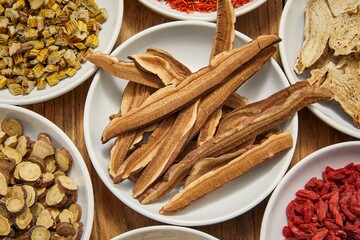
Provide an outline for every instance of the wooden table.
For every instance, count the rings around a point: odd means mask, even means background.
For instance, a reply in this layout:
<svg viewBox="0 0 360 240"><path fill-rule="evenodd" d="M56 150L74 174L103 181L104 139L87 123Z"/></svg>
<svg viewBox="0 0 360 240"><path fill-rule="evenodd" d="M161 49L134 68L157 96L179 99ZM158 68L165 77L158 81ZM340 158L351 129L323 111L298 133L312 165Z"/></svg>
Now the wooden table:
<svg viewBox="0 0 360 240"><path fill-rule="evenodd" d="M86 148L83 131L83 111L88 90L92 80L91 78L75 89L60 97L46 102L25 106L25 107L43 115L61 128L75 143L85 160L91 176L95 193L95 214L92 235L91 239L109 239L127 231L147 226L163 224L143 216L129 208L116 198L106 187L98 176L90 161ZM331 128L306 109L299 111L299 137L294 157L291 166L295 164L309 154L325 146L355 139ZM222 223L194 228L210 234L220 239L244 239L248 240L259 239L262 219L268 198L254 208L240 216ZM279 21L285 1L277 0L268 0L265 4L249 13L237 18L236 29L252 38L262 34L278 34ZM124 0L124 16L120 34L116 43L116 47L133 35L152 26L173 20L156 14L135 0ZM280 63L278 51L274 58Z"/></svg>

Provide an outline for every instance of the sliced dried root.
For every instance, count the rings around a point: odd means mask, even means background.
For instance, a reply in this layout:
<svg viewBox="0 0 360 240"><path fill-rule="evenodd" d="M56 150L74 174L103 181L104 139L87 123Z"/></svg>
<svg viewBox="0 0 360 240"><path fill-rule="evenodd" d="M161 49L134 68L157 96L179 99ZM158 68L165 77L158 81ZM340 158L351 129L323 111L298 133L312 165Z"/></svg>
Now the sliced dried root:
<svg viewBox="0 0 360 240"><path fill-rule="evenodd" d="M71 167L72 165L73 160L71 155L67 149L63 147L61 147L56 149L54 154L55 160L56 163L60 170L66 173Z"/></svg>
<svg viewBox="0 0 360 240"><path fill-rule="evenodd" d="M0 214L0 236L5 236L9 235L12 229L11 226L9 219L8 219L4 217Z"/></svg>
<svg viewBox="0 0 360 240"><path fill-rule="evenodd" d="M3 120L1 124L1 129L9 136L16 136L18 137L22 135L23 133L23 129L22 125L17 119L10 117L8 117Z"/></svg>
<svg viewBox="0 0 360 240"><path fill-rule="evenodd" d="M69 193L70 194L74 193L78 190L78 186L77 186L76 182L69 177L64 175L65 176L60 176L57 178L57 182L61 188L65 193Z"/></svg>
<svg viewBox="0 0 360 240"><path fill-rule="evenodd" d="M30 231L31 240L49 240L51 238L51 234L49 230L43 226L35 225L35 227L34 225Z"/></svg>
<svg viewBox="0 0 360 240"><path fill-rule="evenodd" d="M252 148L223 166L213 171L210 171L188 185L179 193L172 197L166 205L160 210L160 214L167 215L173 214L187 207L195 201L225 185L254 168L266 160L283 151L292 147L292 138L290 133L285 132L280 134L276 134L271 136L261 144Z"/></svg>

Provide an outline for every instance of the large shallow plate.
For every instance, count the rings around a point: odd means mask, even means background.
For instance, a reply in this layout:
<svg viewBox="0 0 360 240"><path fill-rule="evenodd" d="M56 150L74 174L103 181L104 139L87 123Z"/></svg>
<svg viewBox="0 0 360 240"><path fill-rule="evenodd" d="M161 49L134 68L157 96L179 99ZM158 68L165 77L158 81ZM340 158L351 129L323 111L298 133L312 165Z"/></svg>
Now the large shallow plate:
<svg viewBox="0 0 360 240"><path fill-rule="evenodd" d="M300 75L296 74L293 69L294 64L299 50L304 40L303 30L304 28L304 12L308 1L287 0L280 22L279 35L282 39L282 40L279 44L281 59L285 73L292 84L299 81L306 79L310 76L308 72ZM352 120L344 111L339 104L334 101L324 102L311 105L309 108L313 113L323 121L332 127L344 133L357 138L360 138L360 129L355 127Z"/></svg>
<svg viewBox="0 0 360 240"><path fill-rule="evenodd" d="M157 0L139 0L139 3L140 2L155 12L161 15L166 16L173 19L186 20L192 20L211 21L215 21L216 19L216 12L206 13L195 12L193 13L187 13L179 11L173 9L164 2ZM235 15L238 16L242 15L258 7L267 1L268 0L252 0L252 1L244 5L234 9L235 11Z"/></svg>
<svg viewBox="0 0 360 240"><path fill-rule="evenodd" d="M152 240L218 240L218 239L210 235L194 229L184 227L164 225L160 225L158 226L153 226L136 229L122 234L112 239L113 240L137 240L141 239Z"/></svg>
<svg viewBox="0 0 360 240"><path fill-rule="evenodd" d="M288 172L280 182L272 194L265 211L262 222L260 239L263 240L284 239L282 232L282 228L287 225L286 208L289 202L295 198L295 192L300 189L303 189L308 180L313 177L322 178L322 171L325 171L326 166L330 166L334 168L340 168L350 163L360 164L360 141L355 141L351 142L347 142L333 145L321 149L311 154L299 162L291 169Z"/></svg>
<svg viewBox="0 0 360 240"><path fill-rule="evenodd" d="M131 193L134 184L130 180L117 185L113 184L108 174L109 151L114 142L103 145L100 140L103 129L108 124L110 115L119 111L119 105L123 90L127 82L121 79L114 77L100 69L95 76L90 88L86 101L84 113L84 130L87 149L94 167L102 180L113 193L117 197L131 208L148 217L162 222L179 225L204 225L223 221L236 216L252 208L269 194L284 175L293 155L294 148L258 168L214 193L210 194L178 214L171 216L163 216L158 213L159 209L164 205L169 198L154 204L142 205L136 200L132 198ZM135 35L117 48L112 54L117 57L124 60L131 54L146 52L147 47L156 47L166 50L179 60L184 63L193 71L207 65L210 55L215 28L215 24L201 21L177 21L153 27ZM287 79L275 61L271 60L264 68L245 84L241 88L239 92L251 101L259 100L289 85ZM282 126L291 132L296 142L297 135L297 116ZM251 39L236 31L235 46L240 46Z"/></svg>
<svg viewBox="0 0 360 240"><path fill-rule="evenodd" d="M84 224L84 231L81 239L89 239L91 234L93 222L94 210L93 189L88 170L80 153L69 137L58 127L54 123L34 112L21 107L4 104L0 104L0 122L7 117L13 117L17 119L22 123L25 135L29 136L33 140L37 139L38 134L44 132L48 134L56 147L64 146L70 153L73 159L73 164L71 170L69 171L69 175L78 185L78 198L77 202L82 206L82 216L81 220Z"/></svg>
<svg viewBox="0 0 360 240"><path fill-rule="evenodd" d="M72 77L65 78L56 85L51 87L47 86L45 90L37 91L35 88L30 94L22 96L14 96L6 89L0 90L0 103L4 103L16 105L23 105L43 102L55 98L70 91L85 81L97 70L96 66L89 62L85 62L75 75ZM93 50L96 51L100 51L106 53L110 53L114 46L118 36L121 27L123 15L123 0L114 0L110 1L106 0L96 0L96 2L100 8L106 8L108 15L108 20L102 24L102 29L99 33L99 46Z"/></svg>

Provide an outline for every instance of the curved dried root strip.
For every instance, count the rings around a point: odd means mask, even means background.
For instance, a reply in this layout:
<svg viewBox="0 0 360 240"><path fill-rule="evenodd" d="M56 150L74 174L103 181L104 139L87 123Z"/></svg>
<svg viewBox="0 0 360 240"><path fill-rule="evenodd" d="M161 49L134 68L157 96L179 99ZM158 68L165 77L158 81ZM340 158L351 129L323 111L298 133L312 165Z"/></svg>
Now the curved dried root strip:
<svg viewBox="0 0 360 240"><path fill-rule="evenodd" d="M185 208L194 202L207 194L212 192L244 174L262 163L266 160L283 151L292 147L292 138L290 132L286 132L279 134L275 134L271 136L261 144L252 148L241 155L241 156L234 159L227 164L213 171L207 173L202 176L201 177L185 187L181 192L172 197L168 203L160 210L160 214L167 215L173 214Z"/></svg>
<svg viewBox="0 0 360 240"><path fill-rule="evenodd" d="M126 80L131 81L151 87L156 88L160 88L164 86L161 80L156 75L142 71L132 62L125 62L120 60L115 57L100 53L101 52L96 52L88 55L86 60L88 60L105 71L117 77L122 78Z"/></svg>
<svg viewBox="0 0 360 240"><path fill-rule="evenodd" d="M327 0L310 0L305 10L305 20L304 35L305 39L301 47L297 58L295 62L294 69L296 73L301 74L308 67L312 66L321 56L326 48L331 31L332 26L332 22L333 16L329 4Z"/></svg>
<svg viewBox="0 0 360 240"><path fill-rule="evenodd" d="M134 61L136 65L140 67L141 69L156 75L160 78L165 85L172 84L177 84L189 75L192 74L190 70L168 53L166 51L154 48L150 48L144 53L131 55L129 58Z"/></svg>
<svg viewBox="0 0 360 240"><path fill-rule="evenodd" d="M183 108L205 94L224 81L225 78L238 68L251 59L262 50L270 45L277 43L279 38L270 34L265 36L261 36L240 48L229 51L218 55L211 61L211 65L204 68L186 78L182 82L160 99L156 99L145 107L141 107L131 110L129 113L117 118L112 119L103 132L102 137L102 142L104 143L121 133L139 128L150 124L155 121L157 121L182 108Z"/></svg>
<svg viewBox="0 0 360 240"><path fill-rule="evenodd" d="M162 182L157 183L153 188L148 190L141 198L141 202L144 204L154 202L168 194L172 189L188 175L193 165L198 161L209 156L218 156L229 151L235 147L255 137L259 134L287 120L288 119L299 110L306 106L316 102L329 100L333 97L333 93L329 90L311 85L307 82L307 86L288 94L285 101L281 104L270 107L266 110L249 118L247 121L232 129L212 138L187 155L183 160L169 168Z"/></svg>
<svg viewBox="0 0 360 240"><path fill-rule="evenodd" d="M218 108L212 113L206 121L201 129L200 129L197 141L197 145L199 146L203 144L204 142L208 140L214 136L219 123L223 113L221 108Z"/></svg>

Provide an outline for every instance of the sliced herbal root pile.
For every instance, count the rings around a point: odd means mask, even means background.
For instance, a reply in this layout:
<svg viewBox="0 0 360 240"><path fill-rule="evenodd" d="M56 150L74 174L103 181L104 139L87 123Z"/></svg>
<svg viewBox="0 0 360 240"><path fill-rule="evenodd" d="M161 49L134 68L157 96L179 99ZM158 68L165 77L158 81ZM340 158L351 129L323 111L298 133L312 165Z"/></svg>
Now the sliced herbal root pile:
<svg viewBox="0 0 360 240"><path fill-rule="evenodd" d="M184 185L184 190L173 197L168 204L161 209L160 214L172 214L183 209L202 197L239 177L275 155L292 147L292 140L290 133L276 130L279 124L287 120L303 107L316 102L330 100L333 96L332 92L319 86L313 86L306 81L285 88L258 102L248 104L247 100L234 93L238 88L255 74L271 57L276 49L273 45L280 41L278 37L271 35L260 36L242 47L233 49L232 43L234 38L234 13L230 1L219 1L217 24L209 65L192 74L183 63L181 63L169 54L159 49L148 49L145 53L129 56L130 62L124 62L100 53L90 54L89 59L110 73L131 81L128 85L137 84L156 88L137 106L129 104L140 96L130 96L129 88L125 89L120 112L110 116L110 124L104 129L101 140L104 143L116 137L115 145L118 145L119 137L140 132L140 140L144 131L151 125L148 138L135 144L133 138L124 140L120 146L121 158L114 160L114 150L110 154L109 173L115 184L130 178L135 182L132 194L144 205L160 200L180 184ZM154 79L163 85L155 86ZM130 66L131 69L126 70L125 65ZM105 62L110 63L106 67Z"/></svg>
<svg viewBox="0 0 360 240"><path fill-rule="evenodd" d="M83 223L80 222L81 218L82 209L80 205L76 203L78 186L75 181L66 175L72 165L72 159L71 155L67 149L63 147L56 148L51 139L46 133L40 133L35 141L24 135L21 122L13 118L5 118L1 123L1 127L0 131L5 133L4 137L0 139L0 236L15 239L44 239L70 237L73 239L80 239L83 231ZM8 140L15 137L14 141Z"/></svg>

